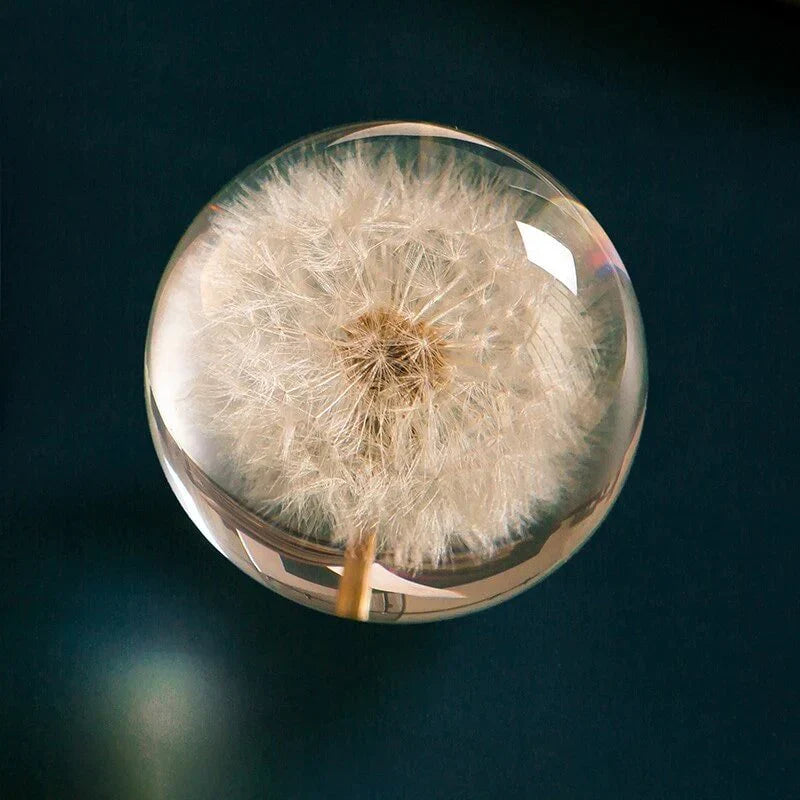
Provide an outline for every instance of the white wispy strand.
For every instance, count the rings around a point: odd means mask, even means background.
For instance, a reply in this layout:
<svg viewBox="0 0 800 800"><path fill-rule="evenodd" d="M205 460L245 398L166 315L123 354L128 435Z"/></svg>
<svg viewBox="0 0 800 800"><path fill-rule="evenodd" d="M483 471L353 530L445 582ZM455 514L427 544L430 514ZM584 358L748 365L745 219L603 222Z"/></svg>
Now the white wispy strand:
<svg viewBox="0 0 800 800"><path fill-rule="evenodd" d="M253 509L300 532L343 544L365 531L377 532L379 558L409 570L440 563L457 547L484 557L567 493L604 406L596 390L598 333L580 298L527 259L515 225L523 200L495 177L484 177L452 160L423 170L418 163L399 163L391 153L363 148L298 163L283 173L273 172L216 215L203 283L206 324L197 347L207 366L195 392L210 410L205 425L228 455L231 475L238 476L237 494Z"/></svg>

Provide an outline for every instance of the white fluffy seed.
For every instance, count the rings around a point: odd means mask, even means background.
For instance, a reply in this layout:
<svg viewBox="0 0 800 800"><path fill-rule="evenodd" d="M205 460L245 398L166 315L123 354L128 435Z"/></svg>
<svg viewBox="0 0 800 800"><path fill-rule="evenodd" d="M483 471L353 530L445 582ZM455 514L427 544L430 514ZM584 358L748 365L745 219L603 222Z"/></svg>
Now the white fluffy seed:
<svg viewBox="0 0 800 800"><path fill-rule="evenodd" d="M483 558L571 492L592 431L609 402L598 381L603 361L597 344L605 335L577 295L527 260L515 223L526 200L501 182L449 161L430 171L396 160L390 152L358 149L298 163L281 174L273 170L258 187L247 189L215 217L203 272L206 325L197 345L206 368L192 395L205 411L204 425L228 456L228 488L256 511L292 529L344 545L367 530L377 532L378 558L408 570L441 563L457 548Z"/></svg>

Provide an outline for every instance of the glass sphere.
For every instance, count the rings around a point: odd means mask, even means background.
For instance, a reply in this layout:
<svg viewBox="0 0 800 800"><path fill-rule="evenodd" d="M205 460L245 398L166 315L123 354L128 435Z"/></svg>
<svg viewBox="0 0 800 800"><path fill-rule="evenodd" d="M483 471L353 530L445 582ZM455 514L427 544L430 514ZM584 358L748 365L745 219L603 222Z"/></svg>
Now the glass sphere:
<svg viewBox="0 0 800 800"><path fill-rule="evenodd" d="M646 401L646 359L641 318L628 275L612 243L588 211L540 167L486 139L434 124L384 122L343 127L307 137L246 168L199 213L170 259L154 301L145 356L146 401L154 443L168 481L186 512L211 543L242 570L286 598L332 613L348 551L369 532L375 557L366 572L370 621L423 622L464 614L501 601L538 582L579 548L600 523L621 489L638 442Z"/></svg>

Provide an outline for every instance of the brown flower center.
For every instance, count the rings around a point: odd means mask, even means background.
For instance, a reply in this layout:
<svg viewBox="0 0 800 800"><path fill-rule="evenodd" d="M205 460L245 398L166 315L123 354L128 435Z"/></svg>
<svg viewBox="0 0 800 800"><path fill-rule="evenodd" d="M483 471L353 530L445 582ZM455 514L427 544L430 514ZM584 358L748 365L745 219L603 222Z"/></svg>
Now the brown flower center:
<svg viewBox="0 0 800 800"><path fill-rule="evenodd" d="M352 322L344 326L346 337L339 345L345 368L351 378L366 386L371 399L389 402L412 403L447 381L449 370L444 354L444 341L435 328L422 321L414 321L390 308L382 307L364 313Z"/></svg>

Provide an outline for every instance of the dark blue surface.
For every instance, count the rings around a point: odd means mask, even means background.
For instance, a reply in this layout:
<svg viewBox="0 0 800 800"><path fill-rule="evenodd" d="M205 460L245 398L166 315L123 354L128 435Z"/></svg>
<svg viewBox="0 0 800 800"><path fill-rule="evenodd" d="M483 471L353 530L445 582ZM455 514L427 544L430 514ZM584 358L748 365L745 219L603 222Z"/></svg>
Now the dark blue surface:
<svg viewBox="0 0 800 800"><path fill-rule="evenodd" d="M701 2L690 15L614 4L600 12L573 1L557 12L497 3L239 4L235 13L225 4L20 3L0 10L3 93L2 236L3 278L3 632L0 670L0 796L71 798L637 798L797 797L797 518L788 496L795 487L800 179L797 73L798 9L764 3L704 16ZM640 451L623 494L601 530L573 560L535 589L500 607L461 620L413 628L358 626L303 610L259 587L214 552L179 508L155 460L143 411L141 363L147 320L157 281L178 238L207 198L244 166L289 140L335 124L377 118L428 119L478 132L531 157L569 186L604 225L631 271L649 338L651 394Z"/></svg>

